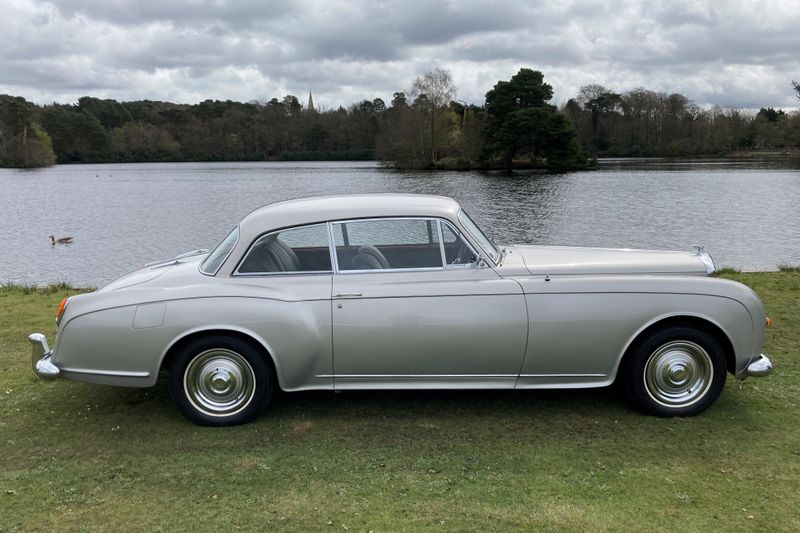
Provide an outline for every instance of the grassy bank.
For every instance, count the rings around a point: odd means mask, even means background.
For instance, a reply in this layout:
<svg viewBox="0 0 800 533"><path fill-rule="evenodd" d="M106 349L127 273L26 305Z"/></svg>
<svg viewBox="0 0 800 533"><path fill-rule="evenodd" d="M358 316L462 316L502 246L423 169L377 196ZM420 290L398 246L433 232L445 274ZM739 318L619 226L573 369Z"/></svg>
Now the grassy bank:
<svg viewBox="0 0 800 533"><path fill-rule="evenodd" d="M171 402L163 382L153 389L137 390L38 380L31 375L27 333L41 330L53 338L55 306L70 290L56 287L41 291L0 288L0 530L103 529L248 529L312 531L482 530L515 528L578 531L630 530L685 531L732 530L796 531L800 529L800 283L799 271L726 275L751 285L761 296L775 324L768 333L766 351L772 355L777 372L768 378L739 383L730 378L719 401L704 415L689 419L659 419L636 414L611 390L510 392L300 393L279 395L264 417L252 425L227 429L198 428L182 418Z"/></svg>

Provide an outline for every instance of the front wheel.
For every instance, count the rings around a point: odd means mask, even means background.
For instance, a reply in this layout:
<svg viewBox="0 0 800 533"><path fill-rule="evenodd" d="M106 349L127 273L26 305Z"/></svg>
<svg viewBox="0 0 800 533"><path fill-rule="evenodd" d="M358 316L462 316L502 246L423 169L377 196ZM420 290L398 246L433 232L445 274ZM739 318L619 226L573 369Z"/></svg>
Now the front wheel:
<svg viewBox="0 0 800 533"><path fill-rule="evenodd" d="M723 347L715 337L701 330L688 327L670 327L655 333L634 347L623 369L622 377L627 398L637 407L645 412L658 416L693 416L707 409L720 395L727 376L726 359Z"/></svg>
<svg viewBox="0 0 800 533"><path fill-rule="evenodd" d="M227 426L250 422L263 412L272 395L274 378L271 369L261 354L248 343L236 338L223 336L209 336L192 341L177 355L171 367L169 379L170 391L180 410L185 416L197 424L209 426Z"/></svg>

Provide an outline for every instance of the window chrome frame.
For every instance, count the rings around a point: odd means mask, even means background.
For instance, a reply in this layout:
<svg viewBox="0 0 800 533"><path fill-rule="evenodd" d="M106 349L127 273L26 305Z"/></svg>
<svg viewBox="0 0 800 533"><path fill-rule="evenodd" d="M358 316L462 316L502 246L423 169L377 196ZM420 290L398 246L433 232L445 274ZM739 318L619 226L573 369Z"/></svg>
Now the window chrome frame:
<svg viewBox="0 0 800 533"><path fill-rule="evenodd" d="M255 237L231 273L229 277L257 277L280 276L315 275L332 275L335 271L333 261L331 264L332 270L297 271L259 272L240 272L239 269L257 242L263 238L276 233L280 233L292 230L315 226L329 226L331 222L316 222L312 223L285 227L262 233ZM329 253L331 253L332 245L330 230L327 231Z"/></svg>
<svg viewBox="0 0 800 533"><path fill-rule="evenodd" d="M479 267L478 263L482 256L465 236L462 232L449 221L443 219L439 219L440 237L442 251L445 268L455 269L474 268ZM442 228L442 224L447 224L453 232L457 238L463 241L476 258L475 262L470 263L448 264L446 260Z"/></svg>
<svg viewBox="0 0 800 533"><path fill-rule="evenodd" d="M474 245L484 252L478 255L482 258L490 262L493 266L498 266L500 263L502 252L497 246L485 233L462 207L455 216L460 226L464 226L461 221L459 215L463 214L478 230L495 250L497 257L493 258L480 244L479 239L472 235L466 227L463 227L465 235L469 235L470 238L475 241Z"/></svg>
<svg viewBox="0 0 800 533"><path fill-rule="evenodd" d="M333 273L335 274L339 273L338 258L336 252L336 248L335 239L333 231L333 222L329 221L326 222L329 238L329 251L331 258L331 264L333 269Z"/></svg>
<svg viewBox="0 0 800 533"><path fill-rule="evenodd" d="M210 251L208 255L198 266L198 270L201 274L212 277L215 277L219 271L225 264L229 260L232 253L236 248L239 242L241 234L240 226L238 223L223 239L215 248ZM203 265L210 255L213 254L216 249L233 231L236 231L236 239L233 245L222 260L213 273L209 272L203 270Z"/></svg>
<svg viewBox="0 0 800 533"><path fill-rule="evenodd" d="M333 224L345 224L355 222L384 221L405 220L434 221L438 224L439 218L428 216L390 216L386 217L372 217L349 219L330 221L331 231L331 244L333 253L336 257L336 262L334 266L336 274L355 274L378 273L430 272L439 271L445 271L444 260L442 257L442 266L430 267L388 268L389 269L376 269L340 270L338 262L338 254L336 254L336 245L334 237L333 228ZM439 242L440 254L442 249L441 238Z"/></svg>
<svg viewBox="0 0 800 533"><path fill-rule="evenodd" d="M477 258L482 257L473 245L457 227L450 221L439 217L425 216L392 216L388 217L370 217L329 221L331 250L335 274L395 273L432 272L439 271L456 270L468 268L478 268L478 262L453 265L449 265L446 260L442 227L442 223L448 224L456 236L464 241ZM442 266L430 267L413 267L403 268L343 270L339 268L338 257L333 229L333 224L345 224L355 222L380 221L391 221L394 220L409 220L434 221L437 225L436 233L442 262Z"/></svg>
<svg viewBox="0 0 800 533"><path fill-rule="evenodd" d="M340 274L399 273L428 272L480 268L479 260L483 258L495 262L480 252L478 247L470 241L471 234L462 230L454 222L444 218L429 216L390 216L388 217L371 217L348 219L341 219L288 226L261 233L254 238L231 273L230 277L250 278L255 277L282 276L329 275ZM376 269L342 270L339 267L334 230L334 224L344 224L356 222L381 221L391 221L394 220L408 220L431 221L436 222L437 228L434 234L438 237L442 266ZM328 246L332 270L302 271L260 272L240 272L239 269L257 242L264 237L274 234L296 229L323 225L327 226ZM477 262L451 265L446 262L445 244L443 234L442 224L447 224L456 236L461 239L478 259ZM241 232L237 232L237 238L236 242L226 258L218 267L217 272L230 258L231 254L238 244ZM200 271L206 275L215 276L216 272L212 275Z"/></svg>
<svg viewBox="0 0 800 533"><path fill-rule="evenodd" d="M441 258L442 260L443 268L447 268L447 264L448 265L446 256L443 236L442 223L441 219L437 219L437 229L439 241Z"/></svg>

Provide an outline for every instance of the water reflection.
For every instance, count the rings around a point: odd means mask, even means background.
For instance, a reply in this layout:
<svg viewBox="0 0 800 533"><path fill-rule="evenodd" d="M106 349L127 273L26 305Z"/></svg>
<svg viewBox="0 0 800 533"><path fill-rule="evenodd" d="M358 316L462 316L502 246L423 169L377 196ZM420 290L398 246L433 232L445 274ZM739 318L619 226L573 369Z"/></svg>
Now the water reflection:
<svg viewBox="0 0 800 533"><path fill-rule="evenodd" d="M60 166L31 172L0 169L0 229L4 253L0 255L0 282L39 283L64 280L77 284L98 285L143 263L195 248L214 246L244 214L265 204L283 199L322 194L369 192L415 192L455 197L496 241L597 246L685 249L702 242L721 264L752 270L774 269L778 263L800 264L800 173L782 161L605 160L598 171L556 175L522 175L509 177L499 173L461 172L397 172L372 163L335 162L277 163L205 163ZM50 246L49 234L75 236L73 245Z"/></svg>

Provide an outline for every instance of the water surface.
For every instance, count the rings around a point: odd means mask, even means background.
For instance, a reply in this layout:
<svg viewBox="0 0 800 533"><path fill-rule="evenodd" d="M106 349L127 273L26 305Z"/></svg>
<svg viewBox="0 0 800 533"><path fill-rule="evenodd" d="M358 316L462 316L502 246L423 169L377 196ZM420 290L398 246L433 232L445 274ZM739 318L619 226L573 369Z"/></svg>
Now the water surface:
<svg viewBox="0 0 800 533"><path fill-rule="evenodd" d="M78 285L99 285L146 262L169 257L191 249L212 247L248 212L270 202L309 195L376 192L408 192L446 195L457 199L497 242L619 247L688 249L695 243L703 244L719 264L749 270L774 270L778 264L800 264L800 172L783 164L752 161L626 160L604 160L599 170L558 175L521 175L510 177L497 173L465 172L398 172L370 162L170 163L158 164L63 165L34 171L0 169L0 282L37 283L65 281ZM74 237L74 244L50 246L50 235Z"/></svg>

